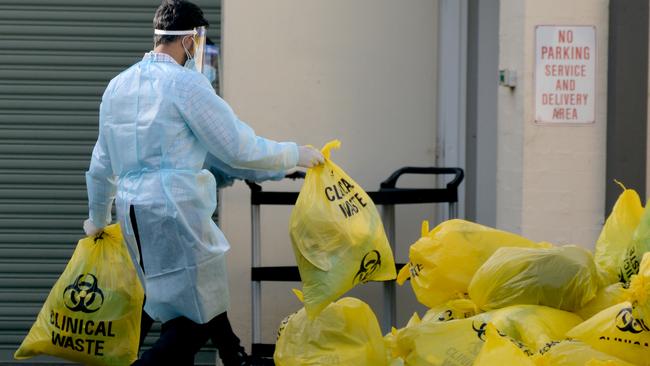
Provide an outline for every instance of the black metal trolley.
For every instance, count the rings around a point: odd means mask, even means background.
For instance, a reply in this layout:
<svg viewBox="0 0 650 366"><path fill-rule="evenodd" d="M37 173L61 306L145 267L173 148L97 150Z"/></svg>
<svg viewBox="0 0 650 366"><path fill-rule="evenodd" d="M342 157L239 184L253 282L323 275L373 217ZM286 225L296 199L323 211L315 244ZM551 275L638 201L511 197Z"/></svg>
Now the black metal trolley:
<svg viewBox="0 0 650 366"><path fill-rule="evenodd" d="M395 205L408 204L439 203L448 203L448 218L454 218L458 217L458 188L464 177L464 171L460 168L430 167L404 167L397 170L381 183L379 191L367 192L375 204L382 207L382 220L391 248L395 253ZM299 192L272 191L264 191L260 185L252 182L247 182L251 192L252 266L251 270L252 292L252 345L251 354L256 357L263 358L269 358L273 356L275 345L261 343L261 288L262 282L300 282L300 277L297 266L262 266L261 249L261 218L260 209L262 205L277 205L292 206L296 202ZM444 188L400 188L396 187L398 179L405 174L433 175L437 177L453 175L453 179L446 183ZM383 297L384 315L381 320L382 329L385 331L396 324L396 290L394 281L386 281L384 285ZM298 172L287 176L288 179L295 179L304 178L304 173ZM405 264L397 264L398 270Z"/></svg>

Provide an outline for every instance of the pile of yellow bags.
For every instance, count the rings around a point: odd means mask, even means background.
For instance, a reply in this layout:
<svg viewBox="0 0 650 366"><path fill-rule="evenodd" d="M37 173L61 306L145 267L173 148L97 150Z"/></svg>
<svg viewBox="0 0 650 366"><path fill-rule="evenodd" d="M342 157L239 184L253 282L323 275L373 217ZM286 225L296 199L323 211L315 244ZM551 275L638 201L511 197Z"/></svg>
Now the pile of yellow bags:
<svg viewBox="0 0 650 366"><path fill-rule="evenodd" d="M277 366L307 365L464 366L522 365L545 366L624 366L633 365L650 366L650 252L650 210L644 209L637 193L624 188L597 241L595 254L576 246L534 242L521 236L462 220L448 220L429 231L428 221L423 223L421 238L410 247L408 264L400 270L396 280L400 285L409 280L418 301L430 308L422 318L414 314L404 328L391 330L382 340L377 320L369 306L357 299L347 298L331 303L354 285L365 282L357 280L358 271L364 272L364 280L386 280L394 277L383 258L393 267L393 259L375 209L365 192L328 159L331 144L323 148L328 161L321 171L310 170L292 217L291 235L303 283L305 308L290 317L279 334L274 360ZM338 205L347 201L357 205L360 220L350 219ZM372 250L379 254L371 261L364 259ZM360 209L359 202L371 203ZM328 186L335 194L328 196Z"/></svg>
<svg viewBox="0 0 650 366"><path fill-rule="evenodd" d="M555 309L541 306L523 305L517 305L497 310L478 314L469 318L444 321L419 321L415 315L404 329L394 330L385 338L392 358L401 358L406 365L471 365L483 346L487 324L495 324L501 332L515 336L519 340L518 346L531 353L535 350L543 347L556 338L562 338L567 331L583 321L575 314Z"/></svg>
<svg viewBox="0 0 650 366"><path fill-rule="evenodd" d="M607 221L597 242L595 254L574 246L555 246L545 243L531 243L525 239L514 242L496 238L496 230L487 228L482 231L479 225L458 220L447 221L428 232L428 224L423 224L423 237L410 248L410 263L398 274L398 284L410 277L412 287L418 299L430 309L421 321L416 315L403 329L395 329L385 337L389 352L389 361L396 365L564 365L568 366L597 365L650 365L650 252L650 211L644 210L635 191L624 189ZM475 246L471 244L487 241L487 245ZM454 282L452 291L447 282ZM440 268L444 268L444 274L439 274Z"/></svg>
<svg viewBox="0 0 650 366"><path fill-rule="evenodd" d="M583 343L570 340L565 340L558 342L554 342L539 353L530 355L523 351L512 338L499 333L495 325L488 323L486 330L485 343L473 363L474 366L492 366L501 364L527 366L561 365L566 366L632 366L633 364L615 358L605 353L596 350Z"/></svg>
<svg viewBox="0 0 650 366"><path fill-rule="evenodd" d="M399 272L397 280L398 284L402 284L410 278L412 287L419 302L430 308L434 307L448 300L461 297L467 293L468 286L479 267L498 249L505 246L532 248L547 247L547 244L539 244L518 235L498 230L463 220L450 220L429 231L428 221L423 222L421 238L412 245L409 252L410 262Z"/></svg>

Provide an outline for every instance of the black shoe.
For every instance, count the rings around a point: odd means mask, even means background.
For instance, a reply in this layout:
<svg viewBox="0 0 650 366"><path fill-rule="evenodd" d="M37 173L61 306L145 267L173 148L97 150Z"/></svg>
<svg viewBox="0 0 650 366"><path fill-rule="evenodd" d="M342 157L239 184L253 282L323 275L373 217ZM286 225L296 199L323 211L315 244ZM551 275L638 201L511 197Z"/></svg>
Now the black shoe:
<svg viewBox="0 0 650 366"><path fill-rule="evenodd" d="M236 360L235 358L228 360L228 362L222 360L224 366L275 366L273 359L269 358L264 358L256 356L250 356L243 352L239 352Z"/></svg>
<svg viewBox="0 0 650 366"><path fill-rule="evenodd" d="M249 356L248 361L249 363L245 365L254 366L275 366L274 362L272 358L265 358L254 356Z"/></svg>
<svg viewBox="0 0 650 366"><path fill-rule="evenodd" d="M252 365L250 357L247 355L243 349L242 349L233 355L230 355L226 357L222 357L222 362L224 366L247 366Z"/></svg>

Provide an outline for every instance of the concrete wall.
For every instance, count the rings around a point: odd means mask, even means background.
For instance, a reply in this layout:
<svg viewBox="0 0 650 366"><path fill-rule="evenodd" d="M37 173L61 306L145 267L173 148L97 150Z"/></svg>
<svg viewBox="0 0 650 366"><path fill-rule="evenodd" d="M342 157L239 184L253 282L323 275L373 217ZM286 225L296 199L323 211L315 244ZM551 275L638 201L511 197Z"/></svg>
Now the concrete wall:
<svg viewBox="0 0 650 366"><path fill-rule="evenodd" d="M242 120L247 121L260 135L277 140L289 140L321 146L330 139L339 138L342 142L342 149L333 153L333 159L367 190L377 190L382 180L399 167L407 165L433 165L435 161L436 63L437 0L415 0L400 2L390 0L330 1L281 0L265 2L248 0L223 0L224 96ZM248 188L241 182L222 193L222 227L232 246L228 259L232 300L231 320L246 345L250 342L250 209ZM289 207L263 207L262 212L262 241L264 265L292 265L294 261L288 236ZM262 325L264 342L272 342L280 319L301 307L290 292L290 288L301 286L297 284L265 284L263 294L264 321ZM408 247L419 235L420 220L432 218L434 208L423 205L397 207L397 259L404 262L407 258ZM416 306L410 289L406 286L398 291L400 301L398 325L402 327ZM377 314L381 315L380 286L370 283L354 294L371 303ZM267 183L265 189L298 190L301 185L294 183ZM404 184L415 186L434 183L427 179L404 179Z"/></svg>
<svg viewBox="0 0 650 366"><path fill-rule="evenodd" d="M544 240L560 244L574 243L586 247L593 248L603 223L605 190L606 140L608 0L577 0L569 2L558 0L539 1L535 0L502 0L500 8L500 68L511 68L517 71L517 87L513 90L503 87L499 88L497 199L497 227L520 233L534 240ZM592 25L596 27L596 46L597 52L595 89L596 97L595 123L581 126L553 125L539 125L534 122L534 92L535 25Z"/></svg>

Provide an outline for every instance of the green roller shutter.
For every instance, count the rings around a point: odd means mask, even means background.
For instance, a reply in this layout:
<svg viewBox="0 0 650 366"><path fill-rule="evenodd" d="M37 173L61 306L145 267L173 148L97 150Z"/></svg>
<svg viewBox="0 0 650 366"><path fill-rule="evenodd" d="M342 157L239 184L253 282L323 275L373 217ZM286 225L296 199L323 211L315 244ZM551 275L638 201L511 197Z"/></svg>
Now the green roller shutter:
<svg viewBox="0 0 650 366"><path fill-rule="evenodd" d="M27 333L51 287L65 265L82 233L81 226L87 215L87 206L84 175L97 134L99 102L105 86L112 77L141 58L152 46L152 18L160 0L0 0L0 316L0 365L13 360L13 353ZM204 10L211 24L209 35L217 44L220 39L220 0L195 0ZM197 358L197 362L214 364L214 353L207 348Z"/></svg>

